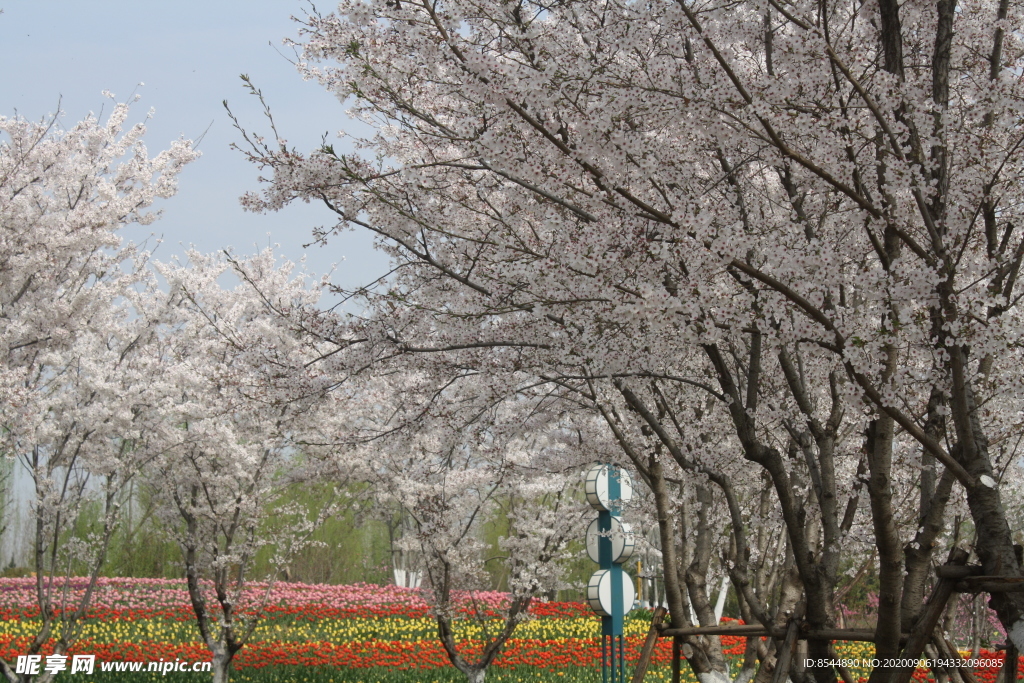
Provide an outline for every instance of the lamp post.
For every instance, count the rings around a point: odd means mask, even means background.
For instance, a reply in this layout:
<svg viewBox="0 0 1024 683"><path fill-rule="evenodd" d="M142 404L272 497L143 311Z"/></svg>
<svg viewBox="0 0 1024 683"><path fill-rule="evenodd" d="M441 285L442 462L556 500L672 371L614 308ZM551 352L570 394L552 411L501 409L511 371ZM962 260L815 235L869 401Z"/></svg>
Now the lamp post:
<svg viewBox="0 0 1024 683"><path fill-rule="evenodd" d="M632 583L625 575L621 566L633 556L635 539L629 524L621 520L621 506L632 498L632 483L628 472L614 464L598 464L588 471L585 482L585 490L588 501L600 514L588 527L586 542L588 554L600 567L592 576L588 584L588 601L592 609L602 617L602 683L625 683L623 624L624 616L633 608L635 593Z"/></svg>

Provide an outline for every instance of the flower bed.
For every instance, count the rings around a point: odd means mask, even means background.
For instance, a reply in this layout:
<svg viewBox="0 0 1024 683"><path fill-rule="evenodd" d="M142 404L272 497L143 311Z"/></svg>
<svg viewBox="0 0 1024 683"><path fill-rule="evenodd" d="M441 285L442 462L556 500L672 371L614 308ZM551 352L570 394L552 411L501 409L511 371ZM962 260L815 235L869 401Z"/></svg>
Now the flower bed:
<svg viewBox="0 0 1024 683"><path fill-rule="evenodd" d="M262 620L250 643L235 656L235 681L307 680L311 683L461 680L448 664L427 605L417 590L375 585L330 586L280 583L273 586L255 585L242 599L242 611L251 613L264 594L267 600ZM70 654L95 654L98 661L206 661L210 657L194 623L183 582L167 580L102 579L83 626L82 637ZM591 681L599 664L600 621L583 603L537 602L495 662L489 681ZM35 579L0 579L0 655L9 661L25 651L37 627L38 610L34 604ZM482 648L482 628L497 626L498 621L482 624L469 615L495 616L508 598L499 592L460 596L462 616L456 630L461 649L470 657ZM649 627L650 613L639 611L626 618L626 659L635 661ZM669 681L671 640L663 639L656 646L648 681ZM872 659L873 647L865 643L838 643L839 657L861 661ZM734 671L740 666L746 639L728 636L721 638ZM974 675L980 683L994 682L999 667L978 669ZM145 680L145 674L100 675L92 680ZM160 680L203 680L209 676L174 674ZM871 669L853 668L855 678L866 679ZM71 594L84 590L84 581L70 585ZM929 672L920 668L914 678L925 680ZM1001 659L1001 654L984 653L983 657Z"/></svg>

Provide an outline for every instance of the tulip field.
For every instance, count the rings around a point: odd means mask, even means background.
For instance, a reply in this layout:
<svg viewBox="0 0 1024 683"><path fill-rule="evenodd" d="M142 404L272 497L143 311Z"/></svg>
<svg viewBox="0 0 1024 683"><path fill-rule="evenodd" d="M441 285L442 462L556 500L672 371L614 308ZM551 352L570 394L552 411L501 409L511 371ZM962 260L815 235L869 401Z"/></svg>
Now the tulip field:
<svg viewBox="0 0 1024 683"><path fill-rule="evenodd" d="M298 683L407 683L457 681L461 678L448 663L425 604L416 591L388 586L359 585L335 586L279 583L270 588L256 585L247 596L251 601L265 597L264 617L249 644L236 655L233 680L243 682L294 681ZM98 662L127 661L207 661L210 655L199 639L183 582L159 579L102 579L79 641L70 654L93 654ZM515 683L528 681L591 682L600 680L598 650L600 622L583 603L535 602L530 615L489 671L488 681ZM35 631L34 579L0 579L0 655L10 661L24 652ZM208 680L209 674L104 673L98 670L88 677L89 681ZM635 658L649 627L650 613L639 610L627 618L628 656ZM670 641L659 642L646 679L652 683L670 680ZM465 650L472 652L485 625L466 618L458 634ZM870 644L838 644L839 657L859 660L870 659L873 653ZM501 605L503 593L474 594L472 605L485 614ZM723 637L734 667L738 667L744 647L743 637ZM979 683L993 681L996 668L976 671ZM58 681L85 680L85 675L64 673ZM854 676L864 679L870 670L854 669ZM925 670L918 670L917 679L927 678ZM72 593L83 588L75 584Z"/></svg>

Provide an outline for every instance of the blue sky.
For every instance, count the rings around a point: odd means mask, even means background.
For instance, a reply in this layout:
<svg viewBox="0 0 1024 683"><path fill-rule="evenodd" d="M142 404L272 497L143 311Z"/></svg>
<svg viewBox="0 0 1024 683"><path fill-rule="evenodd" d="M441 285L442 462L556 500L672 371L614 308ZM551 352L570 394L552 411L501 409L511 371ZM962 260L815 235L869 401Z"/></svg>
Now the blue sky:
<svg viewBox="0 0 1024 683"><path fill-rule="evenodd" d="M271 243L280 244L280 253L293 261L307 255L307 269L319 275L337 263L334 280L346 288L370 282L387 272L387 258L372 249L372 239L364 232L344 232L325 248L304 248L314 226L334 224L333 216L323 206L295 205L275 214L259 215L243 212L237 199L243 192L257 188L257 170L228 145L240 140L221 103L226 99L247 128L264 129L259 103L244 91L239 74L248 74L270 103L281 134L300 150L314 149L324 135L361 125L346 118L344 105L317 84L303 81L286 57L291 53L281 44L284 37L297 37L298 26L290 17L302 14L309 4L291 0L231 0L156 2L152 0L0 0L0 114L37 120L55 112L60 105L67 126L91 113L109 112L110 102L100 94L107 89L126 102L134 90L141 95L130 121L143 120L150 108L156 110L145 139L153 154L181 135L194 140L210 127L199 147L204 156L183 171L177 196L162 204L163 218L151 225L125 233L137 242L154 233L164 239L156 255L164 260L191 244L206 253L230 246L238 253L250 253Z"/></svg>
<svg viewBox="0 0 1024 683"><path fill-rule="evenodd" d="M199 147L204 156L183 171L176 196L160 205L164 216L152 225L128 229L123 236L138 243L154 234L164 239L155 254L164 261L190 244L207 253L230 246L239 254L249 254L272 243L280 244L279 253L295 262L307 254L307 269L319 275L337 264L333 281L348 288L370 283L387 272L387 258L372 249L372 239L363 231L341 233L325 248L304 249L314 226L334 224L333 216L325 207L300 204L268 216L243 212L237 199L244 191L256 189L258 170L228 145L241 140L221 104L226 98L245 126L264 129L260 104L245 92L238 75L247 73L271 103L280 133L301 151L317 148L325 131L331 138L340 130L357 125L345 116L345 106L316 83L304 82L287 59L282 39L297 36L298 27L290 18L309 6L297 0L124 1L118 0L0 0L0 115L39 120L62 109L66 127L92 113L109 113L111 102L100 93L107 89L126 102L137 91L142 97L134 106L130 124L144 119L152 107L156 114L147 124L146 145L153 154L181 136L195 140L210 127ZM19 544L6 535L4 565ZM20 491L29 486L23 472L14 486ZM27 497L21 504L22 520L27 512Z"/></svg>

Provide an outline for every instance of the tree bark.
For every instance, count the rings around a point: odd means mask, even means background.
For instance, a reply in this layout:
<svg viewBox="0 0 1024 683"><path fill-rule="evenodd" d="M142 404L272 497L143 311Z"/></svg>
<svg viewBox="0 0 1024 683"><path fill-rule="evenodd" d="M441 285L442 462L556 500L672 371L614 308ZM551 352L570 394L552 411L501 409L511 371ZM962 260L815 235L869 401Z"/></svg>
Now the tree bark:
<svg viewBox="0 0 1024 683"><path fill-rule="evenodd" d="M865 447L868 455L869 471L868 489L876 542L879 558L879 601L876 631L876 658L896 657L900 650L900 612L903 577L903 560L892 501L891 472L894 422L890 416L881 415L870 423L866 434ZM877 666L871 673L870 683L880 683L889 680L892 671Z"/></svg>

